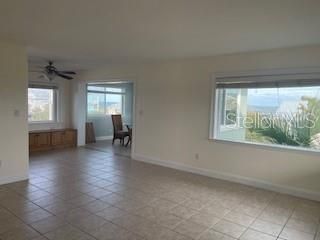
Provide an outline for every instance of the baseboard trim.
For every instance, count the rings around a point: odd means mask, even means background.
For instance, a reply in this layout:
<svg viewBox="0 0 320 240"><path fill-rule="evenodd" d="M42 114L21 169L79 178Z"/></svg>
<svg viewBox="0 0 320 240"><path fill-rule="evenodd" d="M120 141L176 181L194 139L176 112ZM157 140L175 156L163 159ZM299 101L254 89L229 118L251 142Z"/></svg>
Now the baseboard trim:
<svg viewBox="0 0 320 240"><path fill-rule="evenodd" d="M113 136L102 136L100 137L96 137L97 142L98 141L105 140L112 140L113 138Z"/></svg>
<svg viewBox="0 0 320 240"><path fill-rule="evenodd" d="M214 178L228 181L242 184L254 187L272 191L280 193L287 194L311 200L320 201L320 193L308 190L270 183L270 182L260 180L227 173L193 167L188 165L170 161L166 161L134 153L131 157L135 160L166 167L174 169L188 172L196 174Z"/></svg>
<svg viewBox="0 0 320 240"><path fill-rule="evenodd" d="M5 177L1 177L0 180L0 185L11 183L21 181L28 180L29 176L27 175L23 175L25 176L19 176Z"/></svg>

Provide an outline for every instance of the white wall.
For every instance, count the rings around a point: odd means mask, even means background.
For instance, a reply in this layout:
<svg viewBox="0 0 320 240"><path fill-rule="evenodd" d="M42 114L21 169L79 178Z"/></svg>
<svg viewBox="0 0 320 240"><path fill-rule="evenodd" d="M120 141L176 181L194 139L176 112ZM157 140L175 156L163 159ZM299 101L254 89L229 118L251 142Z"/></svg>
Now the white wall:
<svg viewBox="0 0 320 240"><path fill-rule="evenodd" d="M39 79L39 75L35 73L29 73L28 78L29 83L34 83L53 84L58 86L58 97L57 102L58 106L57 109L58 113L58 117L57 122L51 123L29 123L29 131L37 130L52 129L71 128L71 101L72 97L71 90L71 81L66 80L59 78L57 78L49 82L43 79Z"/></svg>
<svg viewBox="0 0 320 240"><path fill-rule="evenodd" d="M0 159L1 163L0 170L0 184L26 179L28 176L28 136L27 113L27 56L24 47L17 46L0 42L0 125Z"/></svg>
<svg viewBox="0 0 320 240"><path fill-rule="evenodd" d="M320 199L320 154L239 144L208 141L209 128L211 93L211 75L215 72L223 72L262 69L306 67L320 66L320 46L286 49L194 59L171 61L137 65L111 65L97 70L84 73L78 86L75 86L76 92L75 104L78 112L76 116L75 123L83 133L84 127L83 113L79 115L79 109L83 104L79 92L83 87L80 82L111 78L126 78L130 76L136 76L137 81L136 124L135 158L209 175L278 190L308 197ZM195 159L195 153L199 153L199 159ZM82 136L80 132L79 139L83 144Z"/></svg>

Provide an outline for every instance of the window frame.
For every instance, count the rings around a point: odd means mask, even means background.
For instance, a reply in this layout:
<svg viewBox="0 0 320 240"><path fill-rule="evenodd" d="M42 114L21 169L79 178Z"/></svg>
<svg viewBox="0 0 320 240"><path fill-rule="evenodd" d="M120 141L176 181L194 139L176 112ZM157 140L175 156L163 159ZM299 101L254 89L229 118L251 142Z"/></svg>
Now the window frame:
<svg viewBox="0 0 320 240"><path fill-rule="evenodd" d="M59 88L55 85L29 84L28 87L28 91L30 88L37 89L41 89L52 90L53 92L53 102L52 100L53 105L53 109L52 116L53 116L52 120L35 121L29 120L29 116L28 119L28 124L32 125L33 124L47 124L58 123L59 116L58 109L58 104ZM28 98L28 106L29 104L29 96ZM28 110L28 116L29 114L29 108Z"/></svg>
<svg viewBox="0 0 320 240"><path fill-rule="evenodd" d="M217 137L219 119L219 114L217 114L217 111L221 110L219 106L219 94L217 94L218 87L216 83L218 78L229 78L256 77L269 76L277 78L279 76L294 76L293 79L300 75L307 81L311 81L311 82L315 79L320 79L320 68L301 68L297 69L279 69L259 70L255 71L227 72L220 72L212 73L211 78L211 86L210 90L211 94L209 128L208 140L214 142L218 142L226 144L235 145L242 145L245 147L251 147L264 149L268 149L280 151L289 151L302 152L319 155L320 149L310 148L305 147L275 144L262 143L256 142L225 139L221 139Z"/></svg>

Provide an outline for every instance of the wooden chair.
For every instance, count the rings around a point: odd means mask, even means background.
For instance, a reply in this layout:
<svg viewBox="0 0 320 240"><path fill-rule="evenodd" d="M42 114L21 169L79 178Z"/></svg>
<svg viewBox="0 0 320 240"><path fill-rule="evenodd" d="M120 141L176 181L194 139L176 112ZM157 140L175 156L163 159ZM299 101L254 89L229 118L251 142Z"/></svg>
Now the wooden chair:
<svg viewBox="0 0 320 240"><path fill-rule="evenodd" d="M112 144L114 144L114 142L116 139L120 139L120 144L124 145L124 141L126 137L129 137L129 133L128 131L124 131L123 128L122 118L120 114L115 114L117 115L111 115L113 126L113 139Z"/></svg>

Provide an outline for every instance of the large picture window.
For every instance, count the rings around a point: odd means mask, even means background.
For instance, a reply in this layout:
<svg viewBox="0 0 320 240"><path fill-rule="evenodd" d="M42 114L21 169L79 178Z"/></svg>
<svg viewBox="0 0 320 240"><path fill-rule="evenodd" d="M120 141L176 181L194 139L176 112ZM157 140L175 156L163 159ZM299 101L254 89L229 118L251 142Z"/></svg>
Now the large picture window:
<svg viewBox="0 0 320 240"><path fill-rule="evenodd" d="M28 120L30 123L35 122L52 122L56 121L57 113L57 88L50 86L35 86L31 85L28 89Z"/></svg>
<svg viewBox="0 0 320 240"><path fill-rule="evenodd" d="M213 135L215 139L237 142L252 143L277 146L284 146L316 150L320 150L320 83L314 80L310 81L296 80L292 81L258 81L254 82L254 78L250 76L250 79L232 82L230 79L227 83L222 80L217 81L215 93L215 101L214 122Z"/></svg>
<svg viewBox="0 0 320 240"><path fill-rule="evenodd" d="M124 106L125 89L122 88L98 86L88 86L87 95L87 112L88 116L102 116L116 114L122 114Z"/></svg>

